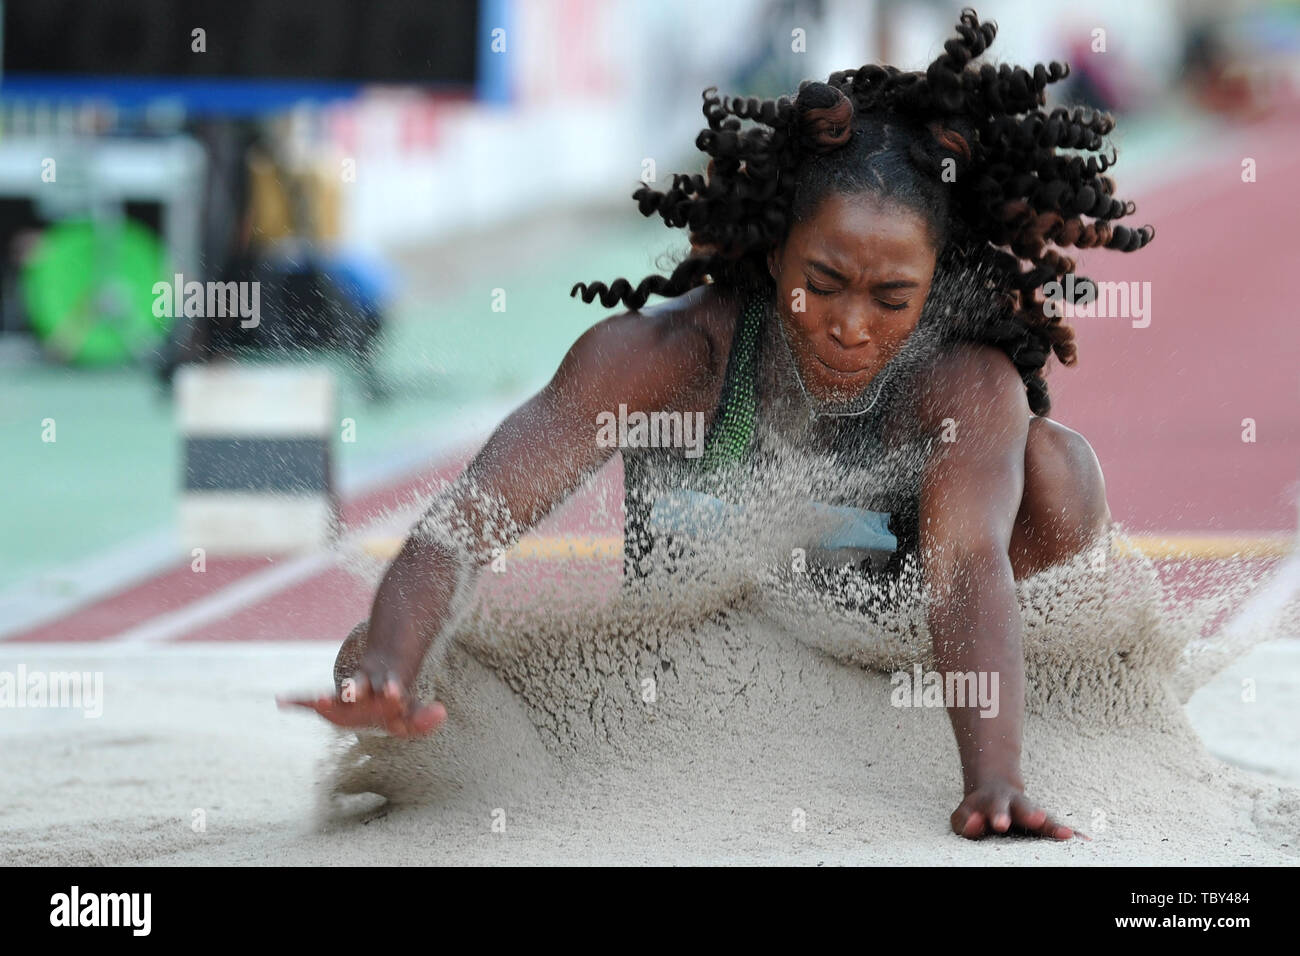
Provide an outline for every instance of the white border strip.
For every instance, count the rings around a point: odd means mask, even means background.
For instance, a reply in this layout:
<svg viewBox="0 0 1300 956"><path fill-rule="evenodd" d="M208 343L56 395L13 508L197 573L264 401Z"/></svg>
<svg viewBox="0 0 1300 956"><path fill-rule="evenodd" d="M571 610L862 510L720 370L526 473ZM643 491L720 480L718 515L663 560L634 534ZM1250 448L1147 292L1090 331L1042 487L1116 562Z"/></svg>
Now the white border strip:
<svg viewBox="0 0 1300 956"><path fill-rule="evenodd" d="M1250 641L1254 634L1273 623L1292 597L1300 592L1300 553L1293 553L1277 569L1271 579L1251 597L1236 615L1221 627L1219 634L1230 640Z"/></svg>

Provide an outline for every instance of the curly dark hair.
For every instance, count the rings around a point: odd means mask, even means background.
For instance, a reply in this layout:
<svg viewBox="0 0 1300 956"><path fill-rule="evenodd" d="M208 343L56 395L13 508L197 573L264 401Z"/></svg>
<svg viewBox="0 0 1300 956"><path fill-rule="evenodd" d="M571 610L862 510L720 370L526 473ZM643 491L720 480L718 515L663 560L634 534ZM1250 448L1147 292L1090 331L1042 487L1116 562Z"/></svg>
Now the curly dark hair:
<svg viewBox="0 0 1300 956"><path fill-rule="evenodd" d="M967 7L944 51L923 73L874 64L831 74L827 82L803 81L794 100L720 99L712 86L703 93L707 124L695 144L710 157L705 176L674 174L671 188L661 193L643 185L632 195L644 217L657 212L669 227L689 227L690 251L669 276L649 275L634 287L626 280L574 284L571 295L638 310L652 293L671 298L710 281L725 289L775 292L765 256L783 241L793 223L805 220L828 193L871 193L920 213L929 225L937 253L937 268L981 266L996 305L964 338L1003 349L1022 376L1032 413L1046 416L1051 406L1043 371L1051 352L1067 367L1077 362L1073 331L1038 295L1044 286L1075 270L1075 261L1056 250L1067 246L1137 251L1154 239L1152 226L1133 229L1112 222L1135 212L1135 204L1114 198L1115 182L1104 173L1116 160L1102 138L1115 127L1112 115L1080 108L1044 110L1047 85L1066 78L1069 67L1058 62L1026 68L973 64L992 44L997 28ZM758 124L742 131L742 118ZM1088 283L1076 281L1076 298Z"/></svg>

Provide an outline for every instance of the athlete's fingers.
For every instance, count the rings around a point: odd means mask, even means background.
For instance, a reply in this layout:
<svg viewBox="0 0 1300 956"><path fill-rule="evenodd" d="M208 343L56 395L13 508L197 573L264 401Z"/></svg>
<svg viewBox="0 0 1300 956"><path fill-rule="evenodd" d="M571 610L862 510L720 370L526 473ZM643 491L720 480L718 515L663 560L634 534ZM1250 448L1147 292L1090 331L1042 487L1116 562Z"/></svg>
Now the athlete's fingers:
<svg viewBox="0 0 1300 956"><path fill-rule="evenodd" d="M281 709L302 708L319 712L331 702L333 698L325 693L314 697L291 697L276 695L277 706Z"/></svg>
<svg viewBox="0 0 1300 956"><path fill-rule="evenodd" d="M377 697L382 696L386 686L394 677L384 664L380 664L365 668L360 672L364 674L367 691Z"/></svg>
<svg viewBox="0 0 1300 956"><path fill-rule="evenodd" d="M1006 833L1012 825L1012 819L1009 796L995 796L985 802L988 809L988 819L991 830L998 833Z"/></svg>
<svg viewBox="0 0 1300 956"><path fill-rule="evenodd" d="M438 729L446 719L447 715L445 707L437 701L430 705L421 707L412 715L408 723L411 736L424 736Z"/></svg>
<svg viewBox="0 0 1300 956"><path fill-rule="evenodd" d="M983 835L985 827L985 815L978 810L968 807L964 802L953 815L952 822L954 832L968 839L978 839Z"/></svg>
<svg viewBox="0 0 1300 956"><path fill-rule="evenodd" d="M1026 830L1034 832L1038 832L1048 820L1048 815L1046 811L1036 805L1022 794L1018 794L1011 800L1011 813L1015 823Z"/></svg>
<svg viewBox="0 0 1300 956"><path fill-rule="evenodd" d="M1022 794L1013 799L1013 808L1017 824L1028 832L1042 837L1061 840L1068 839L1076 834L1073 828L1057 823L1045 812ZM1077 834L1084 839L1090 839L1082 834Z"/></svg>

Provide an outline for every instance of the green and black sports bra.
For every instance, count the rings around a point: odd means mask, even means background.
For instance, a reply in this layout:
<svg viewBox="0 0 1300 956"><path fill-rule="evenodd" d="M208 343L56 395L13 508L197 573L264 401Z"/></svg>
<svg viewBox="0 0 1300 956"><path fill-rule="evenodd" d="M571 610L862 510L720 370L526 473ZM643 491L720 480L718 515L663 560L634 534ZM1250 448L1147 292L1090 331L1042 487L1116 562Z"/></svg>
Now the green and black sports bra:
<svg viewBox="0 0 1300 956"><path fill-rule="evenodd" d="M652 509L665 493L694 492L726 499L719 474L725 467L753 461L759 418L758 384L765 322L770 312L770 298L756 293L745 300L730 350L721 396L706 435L701 457L687 460L664 449L623 450L625 503L624 544L625 578L643 577L656 542L651 520ZM896 574L905 556L915 551L917 538L917 497L909 495L894 511L883 513L860 509L838 509L858 513L852 534L895 543L893 554L883 572ZM872 423L865 419L845 426L849 429L871 427Z"/></svg>

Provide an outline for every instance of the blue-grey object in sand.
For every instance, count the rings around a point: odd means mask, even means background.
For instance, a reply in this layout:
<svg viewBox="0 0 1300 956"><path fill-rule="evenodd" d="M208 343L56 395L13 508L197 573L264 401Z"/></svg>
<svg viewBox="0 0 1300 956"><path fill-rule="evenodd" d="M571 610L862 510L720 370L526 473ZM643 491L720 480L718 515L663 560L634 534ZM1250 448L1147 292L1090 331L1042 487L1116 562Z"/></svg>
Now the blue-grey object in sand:
<svg viewBox="0 0 1300 956"><path fill-rule="evenodd" d="M897 537L888 530L889 513L854 507L808 502L808 522L801 523L806 539L797 543L805 548L809 565L825 567L842 567L868 561L875 570L883 566L898 547ZM737 525L745 517L745 509L707 494L687 489L678 489L656 498L651 510L650 525L656 537L669 534L682 538L715 539Z"/></svg>

